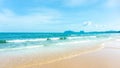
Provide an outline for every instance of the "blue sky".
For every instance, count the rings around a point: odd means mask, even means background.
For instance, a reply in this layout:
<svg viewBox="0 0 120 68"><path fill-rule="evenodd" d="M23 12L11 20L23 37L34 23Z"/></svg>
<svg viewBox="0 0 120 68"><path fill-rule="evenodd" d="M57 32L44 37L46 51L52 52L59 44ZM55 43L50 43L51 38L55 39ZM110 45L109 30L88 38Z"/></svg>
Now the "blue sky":
<svg viewBox="0 0 120 68"><path fill-rule="evenodd" d="M97 31L116 30L120 30L120 0L0 0L0 32L62 32L66 30L81 31L79 30L92 31Z"/></svg>

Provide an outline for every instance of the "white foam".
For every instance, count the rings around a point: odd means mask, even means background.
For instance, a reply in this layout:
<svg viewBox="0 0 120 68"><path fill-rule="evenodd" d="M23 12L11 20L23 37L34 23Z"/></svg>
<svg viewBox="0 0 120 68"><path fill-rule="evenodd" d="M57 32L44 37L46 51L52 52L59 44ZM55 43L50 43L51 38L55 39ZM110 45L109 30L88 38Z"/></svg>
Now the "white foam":
<svg viewBox="0 0 120 68"><path fill-rule="evenodd" d="M120 42L120 39L117 39L115 40Z"/></svg>
<svg viewBox="0 0 120 68"><path fill-rule="evenodd" d="M90 40L84 40L80 41L82 40L78 41L80 40L76 41L66 42L62 42L55 44L58 45L68 45L81 43L81 44L84 43L84 44L88 42L90 42Z"/></svg>
<svg viewBox="0 0 120 68"><path fill-rule="evenodd" d="M51 40L59 40L59 38L51 38Z"/></svg>
<svg viewBox="0 0 120 68"><path fill-rule="evenodd" d="M96 36L80 36L76 37L68 37L68 39L71 39L69 40L73 39L77 39L88 38L96 38Z"/></svg>
<svg viewBox="0 0 120 68"><path fill-rule="evenodd" d="M10 40L6 42L18 42L16 43L22 42L26 42L28 40Z"/></svg>
<svg viewBox="0 0 120 68"><path fill-rule="evenodd" d="M24 48L34 48L43 47L45 45L33 45L35 46L30 46Z"/></svg>
<svg viewBox="0 0 120 68"><path fill-rule="evenodd" d="M35 46L30 46L22 47L10 48L0 49L0 51L4 51L11 50L16 50L29 49L42 47L45 45L33 45Z"/></svg>
<svg viewBox="0 0 120 68"><path fill-rule="evenodd" d="M87 36L90 38L96 38L96 36Z"/></svg>
<svg viewBox="0 0 120 68"><path fill-rule="evenodd" d="M24 42L28 42L41 41L45 41L47 39L44 38L42 39L31 39L19 40L9 40L6 42L12 42L19 43Z"/></svg>
<svg viewBox="0 0 120 68"><path fill-rule="evenodd" d="M33 42L42 41L46 41L48 39L46 38L39 38L37 39L23 39L11 40L6 41L9 42L13 42L17 43L28 42ZM52 40L59 40L59 38L49 38Z"/></svg>
<svg viewBox="0 0 120 68"><path fill-rule="evenodd" d="M72 39L79 39L84 37L69 37L67 38L71 40Z"/></svg>

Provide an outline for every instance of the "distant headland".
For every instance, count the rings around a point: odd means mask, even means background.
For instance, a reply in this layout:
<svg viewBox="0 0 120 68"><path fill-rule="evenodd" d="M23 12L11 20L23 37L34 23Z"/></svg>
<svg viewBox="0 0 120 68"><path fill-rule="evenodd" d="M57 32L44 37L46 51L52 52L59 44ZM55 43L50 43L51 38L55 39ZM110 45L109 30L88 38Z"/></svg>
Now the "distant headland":
<svg viewBox="0 0 120 68"><path fill-rule="evenodd" d="M93 33L97 34L98 33L120 33L120 31L98 31L88 32L82 31L84 30L77 32L69 30L68 31L64 31L65 34L82 34Z"/></svg>

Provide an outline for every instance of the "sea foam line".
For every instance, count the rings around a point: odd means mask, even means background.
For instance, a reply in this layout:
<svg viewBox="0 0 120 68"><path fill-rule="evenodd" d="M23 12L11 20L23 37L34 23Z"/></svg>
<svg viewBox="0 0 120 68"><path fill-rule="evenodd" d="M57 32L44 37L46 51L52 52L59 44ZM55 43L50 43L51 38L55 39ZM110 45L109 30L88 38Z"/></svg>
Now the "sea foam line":
<svg viewBox="0 0 120 68"><path fill-rule="evenodd" d="M7 42L17 43L30 42L45 41L48 39L46 38L39 38L37 39L21 39L11 40L7 40ZM89 38L87 39L92 38L96 38L96 36L79 36L77 37L67 37L68 40L77 39L83 39L81 38L85 39L83 38ZM51 40L60 40L60 38L58 37L54 38L48 38Z"/></svg>
<svg viewBox="0 0 120 68"><path fill-rule="evenodd" d="M39 48L45 46L43 45L33 45L35 46L30 46L22 47L10 48L0 49L0 52L4 51L8 51L19 50L30 49L35 48Z"/></svg>
<svg viewBox="0 0 120 68"><path fill-rule="evenodd" d="M21 39L11 40L7 40L7 42L12 42L16 43L29 42L33 42L42 41L46 41L48 39L46 38L39 38L37 39ZM59 38L50 38L50 40L59 40Z"/></svg>

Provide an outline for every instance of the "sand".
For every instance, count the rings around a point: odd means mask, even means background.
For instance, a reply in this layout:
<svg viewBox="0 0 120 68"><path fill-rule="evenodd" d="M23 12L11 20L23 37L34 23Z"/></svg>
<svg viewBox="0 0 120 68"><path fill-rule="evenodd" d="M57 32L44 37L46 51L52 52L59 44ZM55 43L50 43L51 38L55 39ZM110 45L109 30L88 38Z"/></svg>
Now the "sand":
<svg viewBox="0 0 120 68"><path fill-rule="evenodd" d="M120 40L115 40L117 41L111 41L104 44L105 47L102 49L101 50L89 53L77 56L70 59L63 60L58 62L48 64L40 66L36 66L35 68L120 68Z"/></svg>
<svg viewBox="0 0 120 68"><path fill-rule="evenodd" d="M0 68L120 68L120 41L118 40L114 40L116 41L105 42L104 44L104 48L100 46L93 46L95 45L88 47L87 45L84 47L82 47L74 46L74 48L72 47L68 48L68 46L65 47L65 49L61 47L57 47L58 49L52 47L52 51L50 47L47 48L48 51L45 52L44 49L42 50L36 48L36 50L28 50L8 52L0 53ZM78 45L78 43L73 43L76 45ZM42 55L42 53L46 53L47 54ZM53 52L56 50L58 52ZM58 60L53 60L53 59L57 59ZM72 46L72 43L70 43L71 45ZM89 42L88 44L90 45ZM67 51L65 50L68 49ZM86 50L87 48L87 52ZM49 53L47 52L49 51Z"/></svg>

